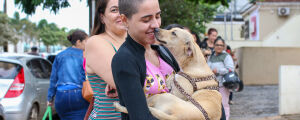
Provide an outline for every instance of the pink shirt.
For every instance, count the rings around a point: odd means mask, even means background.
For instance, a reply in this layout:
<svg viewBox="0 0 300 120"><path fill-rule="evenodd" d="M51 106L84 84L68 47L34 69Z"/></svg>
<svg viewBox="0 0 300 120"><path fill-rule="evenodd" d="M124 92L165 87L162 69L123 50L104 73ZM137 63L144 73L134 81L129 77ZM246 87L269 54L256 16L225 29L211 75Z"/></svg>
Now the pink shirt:
<svg viewBox="0 0 300 120"><path fill-rule="evenodd" d="M172 67L159 57L160 66L158 67L157 67L148 61L146 59L146 79L144 85L144 90L146 97L149 97L156 94L169 92L165 82L166 82L166 80L172 73L174 71Z"/></svg>

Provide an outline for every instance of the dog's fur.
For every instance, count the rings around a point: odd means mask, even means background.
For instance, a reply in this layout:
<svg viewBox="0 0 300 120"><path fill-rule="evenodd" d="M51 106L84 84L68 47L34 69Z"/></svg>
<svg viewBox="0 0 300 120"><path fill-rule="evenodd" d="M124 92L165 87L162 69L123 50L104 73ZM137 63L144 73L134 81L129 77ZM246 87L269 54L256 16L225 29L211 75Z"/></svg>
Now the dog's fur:
<svg viewBox="0 0 300 120"><path fill-rule="evenodd" d="M193 88L190 82L185 78L176 74L169 77L167 81L167 87L171 89L170 93L157 94L146 99L149 106L150 111L156 118L166 120L205 120L204 116L200 110L196 106L189 102L185 96L180 93L178 89L174 85L174 78L184 90L196 100L204 109L208 114L210 120L220 120L221 114L221 94L216 90L202 89L209 86L218 86L218 83L212 79L207 81L197 82L197 90L193 92ZM170 30L159 29L155 34L158 41L159 41L170 50L179 64L183 72L194 78L206 77L213 74L213 73L207 64L201 51L199 47L194 40L192 36L188 31L178 28L174 28ZM118 103L114 103L116 110L121 112L128 113L127 109Z"/></svg>

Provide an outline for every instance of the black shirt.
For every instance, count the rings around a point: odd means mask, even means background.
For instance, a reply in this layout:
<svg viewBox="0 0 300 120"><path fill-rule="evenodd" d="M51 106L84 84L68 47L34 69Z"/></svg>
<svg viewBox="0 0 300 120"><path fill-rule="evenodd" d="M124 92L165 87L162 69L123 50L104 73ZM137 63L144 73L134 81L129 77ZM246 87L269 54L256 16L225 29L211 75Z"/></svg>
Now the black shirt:
<svg viewBox="0 0 300 120"><path fill-rule="evenodd" d="M122 113L121 120L156 120L156 118L152 116L148 108L144 91L143 89L146 75L146 66L144 54L145 54L145 48L141 45L135 41L128 35L125 41L114 56L112 60L112 71L114 79L117 89L120 101L120 104L126 107L129 113L129 114ZM166 50L169 55L171 59L167 56L161 51L159 46L155 45L151 45L152 49L156 50L161 58L173 68L177 72L179 71L179 67L175 59L167 49Z"/></svg>

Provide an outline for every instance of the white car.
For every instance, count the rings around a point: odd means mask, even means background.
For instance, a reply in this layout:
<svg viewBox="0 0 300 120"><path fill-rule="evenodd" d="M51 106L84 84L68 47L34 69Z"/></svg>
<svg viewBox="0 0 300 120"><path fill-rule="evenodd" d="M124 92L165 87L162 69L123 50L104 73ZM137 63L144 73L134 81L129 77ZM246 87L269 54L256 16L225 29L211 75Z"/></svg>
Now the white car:
<svg viewBox="0 0 300 120"><path fill-rule="evenodd" d="M0 54L0 100L1 98L0 104L2 104L4 109L5 120L36 120L41 119L46 109L47 105L47 92L49 87L50 81L51 67L52 67L51 63L47 60L43 59L42 57L30 55L22 55L14 54L16 55L11 55Z"/></svg>

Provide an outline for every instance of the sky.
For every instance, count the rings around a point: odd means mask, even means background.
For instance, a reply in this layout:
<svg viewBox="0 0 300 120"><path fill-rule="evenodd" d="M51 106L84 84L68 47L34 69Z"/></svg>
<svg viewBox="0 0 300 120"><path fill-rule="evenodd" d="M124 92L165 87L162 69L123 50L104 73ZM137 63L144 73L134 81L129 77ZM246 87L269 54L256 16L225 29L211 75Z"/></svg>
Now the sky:
<svg viewBox="0 0 300 120"><path fill-rule="evenodd" d="M14 4L14 0L7 0L7 12L8 16L12 18L14 14L16 11L20 13L20 17L23 18L27 17L33 22L37 23L42 19L46 19L49 23L53 23L57 24L59 28L65 27L69 30L78 28L84 30L87 34L89 31L89 11L86 0L69 0L69 2L71 6L67 8L63 8L58 11L58 13L54 14L54 12L50 12L50 10L46 9L43 10L41 6L37 7L35 14L29 16L22 12L21 13L21 8L19 8L19 6ZM0 11L3 11L3 8L4 0L0 0Z"/></svg>

